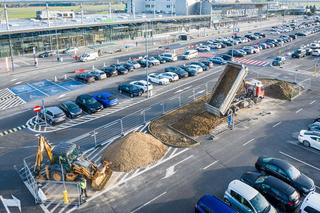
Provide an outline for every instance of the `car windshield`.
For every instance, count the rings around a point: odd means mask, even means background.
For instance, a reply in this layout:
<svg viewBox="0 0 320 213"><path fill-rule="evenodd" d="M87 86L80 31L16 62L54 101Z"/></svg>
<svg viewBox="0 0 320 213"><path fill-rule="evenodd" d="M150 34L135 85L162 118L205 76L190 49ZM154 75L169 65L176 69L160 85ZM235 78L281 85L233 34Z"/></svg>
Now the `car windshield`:
<svg viewBox="0 0 320 213"><path fill-rule="evenodd" d="M71 111L78 109L78 106L76 104L72 103L68 103L67 102L66 107Z"/></svg>
<svg viewBox="0 0 320 213"><path fill-rule="evenodd" d="M95 104L97 101L93 98L88 98L87 100L86 98L86 103L89 104Z"/></svg>
<svg viewBox="0 0 320 213"><path fill-rule="evenodd" d="M54 114L53 117L56 118L63 117L64 115L64 113L56 113L58 114Z"/></svg>
<svg viewBox="0 0 320 213"><path fill-rule="evenodd" d="M301 174L299 170L292 166L288 168L287 172L290 178L294 180L298 178Z"/></svg>
<svg viewBox="0 0 320 213"><path fill-rule="evenodd" d="M106 98L111 101L111 100L115 100L116 98L114 96L110 96Z"/></svg>
<svg viewBox="0 0 320 213"><path fill-rule="evenodd" d="M258 213L265 213L269 211L271 207L267 200L260 194L257 194L255 197L250 200L250 202Z"/></svg>

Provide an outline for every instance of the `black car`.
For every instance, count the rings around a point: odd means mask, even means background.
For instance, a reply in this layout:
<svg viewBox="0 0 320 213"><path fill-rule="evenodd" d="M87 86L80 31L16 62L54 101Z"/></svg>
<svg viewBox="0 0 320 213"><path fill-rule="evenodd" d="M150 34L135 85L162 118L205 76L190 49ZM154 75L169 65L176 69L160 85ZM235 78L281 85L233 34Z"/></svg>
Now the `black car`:
<svg viewBox="0 0 320 213"><path fill-rule="evenodd" d="M203 63L201 62L192 62L188 64L192 65L191 64L197 65L201 67L202 67L203 71L208 71L209 69L209 67Z"/></svg>
<svg viewBox="0 0 320 213"><path fill-rule="evenodd" d="M45 58L50 56L54 56L55 54L55 52L53 51L46 51L44 52L39 54L38 57L41 58Z"/></svg>
<svg viewBox="0 0 320 213"><path fill-rule="evenodd" d="M59 106L66 115L67 117L72 119L81 116L82 112L82 109L73 101L66 101L64 102Z"/></svg>
<svg viewBox="0 0 320 213"><path fill-rule="evenodd" d="M118 89L120 93L126 93L131 97L141 96L143 94L144 90L134 85L127 83L123 83L118 86Z"/></svg>
<svg viewBox="0 0 320 213"><path fill-rule="evenodd" d="M134 66L128 63L123 63L118 65L121 66L125 68L130 72L134 70Z"/></svg>
<svg viewBox="0 0 320 213"><path fill-rule="evenodd" d="M222 55L218 55L217 57L221 57L222 58L226 61L231 61L232 60L232 56L228 54L220 54Z"/></svg>
<svg viewBox="0 0 320 213"><path fill-rule="evenodd" d="M100 103L93 97L89 95L81 95L77 97L75 102L76 102L77 105L81 107L82 110L90 114L100 111L103 109L103 105Z"/></svg>
<svg viewBox="0 0 320 213"><path fill-rule="evenodd" d="M117 71L119 75L123 75L128 73L129 72L128 69L123 66L119 64L114 64L110 65L110 66L115 68Z"/></svg>
<svg viewBox="0 0 320 213"><path fill-rule="evenodd" d="M265 38L266 36L264 33L260 32L255 32L254 35L257 36L261 38Z"/></svg>
<svg viewBox="0 0 320 213"><path fill-rule="evenodd" d="M233 55L235 57L244 57L244 54L237 50L230 50L226 53L229 55Z"/></svg>
<svg viewBox="0 0 320 213"><path fill-rule="evenodd" d="M295 167L289 163L283 160L269 157L259 157L256 163L255 164L256 169L261 172L272 175L286 182L298 190L301 194L305 195L309 193L310 192L315 190L315 186L314 181L304 174L302 173Z"/></svg>
<svg viewBox="0 0 320 213"><path fill-rule="evenodd" d="M293 58L301 58L306 56L306 50L302 49L298 49L296 50L295 50L293 54L290 56Z"/></svg>
<svg viewBox="0 0 320 213"><path fill-rule="evenodd" d="M198 74L197 71L189 69L188 66L184 65L181 65L177 67L180 68L184 71L188 73L188 76L196 76Z"/></svg>
<svg viewBox="0 0 320 213"><path fill-rule="evenodd" d="M105 72L108 78L109 77L110 77L118 75L118 72L115 67L104 67L100 69Z"/></svg>
<svg viewBox="0 0 320 213"><path fill-rule="evenodd" d="M257 36L249 34L245 35L245 37L251 40L256 40L259 38Z"/></svg>
<svg viewBox="0 0 320 213"><path fill-rule="evenodd" d="M232 46L234 44L232 42L224 40L224 41L221 42L227 46Z"/></svg>
<svg viewBox="0 0 320 213"><path fill-rule="evenodd" d="M155 59L159 60L161 64L167 63L167 61L162 57L158 55L159 56L154 56Z"/></svg>
<svg viewBox="0 0 320 213"><path fill-rule="evenodd" d="M184 78L189 76L188 72L183 69L179 67L175 67L171 66L172 67L167 67L165 68L165 72L171 72L176 73L179 77L179 79Z"/></svg>
<svg viewBox="0 0 320 213"><path fill-rule="evenodd" d="M307 57L308 56L312 54L313 50L314 49L308 48L305 49L306 53Z"/></svg>
<svg viewBox="0 0 320 213"><path fill-rule="evenodd" d="M204 64L210 68L214 67L213 66L213 62L212 62L208 60L204 60L200 62Z"/></svg>
<svg viewBox="0 0 320 213"><path fill-rule="evenodd" d="M279 179L275 177L266 175L262 175L261 173L255 172L246 172L241 176L240 180L256 189L272 204L282 210L286 212L291 212L295 210L299 206L300 202L300 194L291 186Z"/></svg>
<svg viewBox="0 0 320 213"><path fill-rule="evenodd" d="M146 60L144 60L140 59L142 60L137 60L137 61L141 66L142 67L147 67L148 65L149 68L153 66L154 65Z"/></svg>
<svg viewBox="0 0 320 213"><path fill-rule="evenodd" d="M95 82L95 78L93 74L92 76L92 74L88 72L84 72L84 73L77 74L75 77L75 79L86 83L91 83Z"/></svg>

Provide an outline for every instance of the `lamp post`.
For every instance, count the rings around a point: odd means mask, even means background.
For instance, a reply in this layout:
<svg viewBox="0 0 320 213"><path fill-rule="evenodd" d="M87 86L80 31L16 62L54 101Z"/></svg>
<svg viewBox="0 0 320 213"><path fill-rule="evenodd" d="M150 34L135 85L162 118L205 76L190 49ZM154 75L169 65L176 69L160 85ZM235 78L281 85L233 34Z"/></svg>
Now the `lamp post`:
<svg viewBox="0 0 320 213"><path fill-rule="evenodd" d="M9 32L8 36L9 44L9 52L11 60L11 63L12 71L14 71L14 64L13 57L12 44L11 39L11 35ZM7 7L5 3L4 6L4 12L6 24L6 28L8 32L10 29L8 18L8 16Z"/></svg>
<svg viewBox="0 0 320 213"><path fill-rule="evenodd" d="M146 61L146 65L145 69L146 73L147 89L147 98L149 98L150 97L149 84L148 72L149 70L148 71L149 65L149 54L148 39L148 35L149 29L148 24L149 26L149 21L148 19L145 23L145 45Z"/></svg>

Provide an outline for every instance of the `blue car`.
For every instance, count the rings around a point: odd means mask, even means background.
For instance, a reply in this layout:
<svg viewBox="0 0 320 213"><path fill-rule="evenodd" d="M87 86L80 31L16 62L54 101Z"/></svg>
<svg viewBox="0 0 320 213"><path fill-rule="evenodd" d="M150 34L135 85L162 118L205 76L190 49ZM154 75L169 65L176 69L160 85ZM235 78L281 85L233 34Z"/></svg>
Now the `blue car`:
<svg viewBox="0 0 320 213"><path fill-rule="evenodd" d="M206 194L200 198L195 206L195 212L198 213L208 213L212 212L231 213L235 213L235 211L221 200L212 195Z"/></svg>
<svg viewBox="0 0 320 213"><path fill-rule="evenodd" d="M107 92L100 92L102 93L97 93L93 95L94 98L104 106L102 107L108 107L113 106L119 104L119 103L118 99L114 97L111 93Z"/></svg>
<svg viewBox="0 0 320 213"><path fill-rule="evenodd" d="M226 61L221 57L215 57L210 59L209 59L212 63L222 65L224 65L228 62Z"/></svg>

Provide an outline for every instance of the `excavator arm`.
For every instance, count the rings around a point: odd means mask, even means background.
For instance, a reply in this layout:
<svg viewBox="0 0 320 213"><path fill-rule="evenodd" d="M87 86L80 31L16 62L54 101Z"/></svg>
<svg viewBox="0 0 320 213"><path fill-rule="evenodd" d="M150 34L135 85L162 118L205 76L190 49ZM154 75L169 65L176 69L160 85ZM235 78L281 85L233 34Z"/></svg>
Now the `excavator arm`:
<svg viewBox="0 0 320 213"><path fill-rule="evenodd" d="M38 138L38 147L36 157L35 165L35 169L37 169L37 173L39 177L40 175L40 170L41 164L43 160L43 151L45 150L47 155L50 162L53 163L53 158L52 149L46 138L44 136L40 135Z"/></svg>

